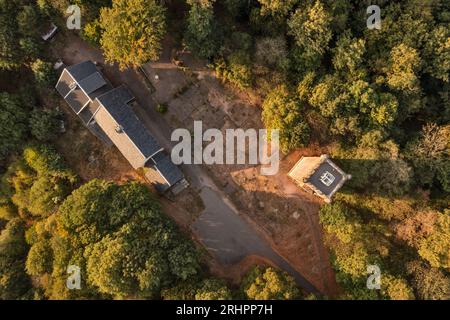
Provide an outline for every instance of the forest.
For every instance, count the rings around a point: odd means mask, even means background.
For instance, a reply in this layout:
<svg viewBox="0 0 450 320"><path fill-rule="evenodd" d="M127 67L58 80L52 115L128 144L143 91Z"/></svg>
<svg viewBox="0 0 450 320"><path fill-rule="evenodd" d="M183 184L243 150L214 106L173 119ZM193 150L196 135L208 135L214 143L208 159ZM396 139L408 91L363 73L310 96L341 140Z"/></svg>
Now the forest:
<svg viewBox="0 0 450 320"><path fill-rule="evenodd" d="M450 14L450 2L443 0L195 0L73 0L0 0L0 207L0 299L146 298L151 299L292 299L309 298L422 300L446 300L450 299ZM280 148L285 155L297 149L318 146L353 177L337 195L332 203L321 206L319 218L341 293L335 297L310 297L300 290L290 276L274 268L254 268L244 278L238 288L231 288L222 280L210 276L203 264L201 251L162 211L158 201L145 186L138 183L119 184L101 180L84 181L68 166L52 144L59 136L61 114L53 87L57 79L52 58L40 36L43 22L50 21L65 29L66 8L73 2L81 7L82 21L81 37L92 45L101 48L106 61L118 64L122 70L158 60L164 39L168 34L182 47L204 60L224 84L262 97L261 119L267 129L280 129ZM82 290L71 291L66 288L66 265L80 265L87 278L83 278ZM378 265L382 272L381 290L366 289L367 265ZM370 4L381 7L381 29L367 29L367 8ZM55 108L41 107L50 100Z"/></svg>

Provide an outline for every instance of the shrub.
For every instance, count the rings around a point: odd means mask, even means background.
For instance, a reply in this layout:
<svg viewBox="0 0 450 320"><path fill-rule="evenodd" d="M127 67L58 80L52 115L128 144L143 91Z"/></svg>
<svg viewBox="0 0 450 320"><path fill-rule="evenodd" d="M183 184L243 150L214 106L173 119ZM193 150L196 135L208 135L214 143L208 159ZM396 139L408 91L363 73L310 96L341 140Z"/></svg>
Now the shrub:
<svg viewBox="0 0 450 320"><path fill-rule="evenodd" d="M30 121L30 126L31 134L37 139L41 141L46 141L51 140L56 138L58 133L60 123L58 118L60 113L52 109L52 111L39 109L34 109L31 114Z"/></svg>
<svg viewBox="0 0 450 320"><path fill-rule="evenodd" d="M200 285L195 296L195 300L230 300L232 297L231 292L223 281L215 279L205 279Z"/></svg>
<svg viewBox="0 0 450 320"><path fill-rule="evenodd" d="M52 259L50 242L44 240L36 243L32 246L28 254L26 262L26 270L29 275L37 276L46 273L50 273L51 271Z"/></svg>
<svg viewBox="0 0 450 320"><path fill-rule="evenodd" d="M310 135L310 129L308 124L304 121L299 102L291 96L287 87L283 85L275 88L267 95L263 103L262 119L267 129L278 129L280 137L280 146L282 151L286 153L295 148L306 145L309 141Z"/></svg>
<svg viewBox="0 0 450 320"><path fill-rule="evenodd" d="M81 34L82 38L94 45L99 46L103 31L102 25L100 23L99 19L96 19L92 21L87 23L84 27Z"/></svg>
<svg viewBox="0 0 450 320"><path fill-rule="evenodd" d="M241 291L247 299L256 300L274 300L299 299L301 296L300 291L296 285L294 278L293 278L285 272L269 267L265 268L261 268L257 266L250 271L245 277L242 282Z"/></svg>
<svg viewBox="0 0 450 320"><path fill-rule="evenodd" d="M55 83L57 79L56 78L56 74L54 69L52 63L43 61L39 59L38 59L33 62L33 63L31 67L32 70L36 81L39 86L46 87L53 86Z"/></svg>
<svg viewBox="0 0 450 320"><path fill-rule="evenodd" d="M250 58L248 54L242 51L236 51L229 56L227 60L219 59L216 65L216 72L218 77L230 82L239 88L244 89L250 87L252 83L252 78L251 65Z"/></svg>
<svg viewBox="0 0 450 320"><path fill-rule="evenodd" d="M161 104L158 104L156 108L159 113L164 114L167 112L168 108L167 104L163 104L165 103Z"/></svg>
<svg viewBox="0 0 450 320"><path fill-rule="evenodd" d="M259 39L256 43L256 49L255 58L258 63L264 66L271 67L282 68L288 64L287 55L286 39L282 36L279 36L274 38L268 37Z"/></svg>

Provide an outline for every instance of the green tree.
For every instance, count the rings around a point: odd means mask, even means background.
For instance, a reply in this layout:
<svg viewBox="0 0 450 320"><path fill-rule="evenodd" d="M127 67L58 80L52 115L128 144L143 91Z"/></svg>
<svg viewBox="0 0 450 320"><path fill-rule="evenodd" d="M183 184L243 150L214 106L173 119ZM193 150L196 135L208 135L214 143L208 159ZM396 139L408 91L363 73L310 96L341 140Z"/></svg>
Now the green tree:
<svg viewBox="0 0 450 320"><path fill-rule="evenodd" d="M161 298L164 300L195 300L195 296L197 291L198 283L197 281L184 281L176 283L173 287L165 288L161 291Z"/></svg>
<svg viewBox="0 0 450 320"><path fill-rule="evenodd" d="M231 53L226 62L224 60L220 60L216 67L216 72L218 77L223 79L229 81L237 87L243 89L250 87L252 83L252 79L251 64L249 55L242 51L238 51Z"/></svg>
<svg viewBox="0 0 450 320"><path fill-rule="evenodd" d="M406 145L405 155L412 164L414 166L416 179L418 184L431 186L436 178L440 182L443 190L449 192L450 190L450 185L448 177L448 171L446 165L448 161L450 146L450 126L439 126L432 123L424 125L419 137L412 140Z"/></svg>
<svg viewBox="0 0 450 320"><path fill-rule="evenodd" d="M359 277L355 277L348 274L336 268L336 279L341 288L345 289L344 290L343 294L339 295L339 299L352 300L378 300L381 298L376 290L372 290L367 288L367 276Z"/></svg>
<svg viewBox="0 0 450 320"><path fill-rule="evenodd" d="M42 22L40 13L34 4L27 1L2 1L0 4L0 44L0 69L5 69L10 70L19 68L25 62L34 60L39 53L39 39Z"/></svg>
<svg viewBox="0 0 450 320"><path fill-rule="evenodd" d="M281 150L286 153L295 148L306 145L309 141L310 133L310 129L308 124L303 119L299 102L291 96L286 86L283 85L276 88L268 94L264 101L262 106L263 110L262 114L262 118L266 128L270 130L277 129L279 130Z"/></svg>
<svg viewBox="0 0 450 320"><path fill-rule="evenodd" d="M314 4L309 6L306 8L298 8L293 15L289 18L288 23L289 30L288 33L293 36L298 46L303 48L309 55L317 55L321 56L328 49L328 45L332 37L332 32L330 27L331 19L323 4L318 0Z"/></svg>
<svg viewBox="0 0 450 320"><path fill-rule="evenodd" d="M450 210L444 210L446 211L438 216L433 232L430 235L419 241L418 247L418 252L420 256L429 262L432 267L445 269L449 272L450 268Z"/></svg>
<svg viewBox="0 0 450 320"><path fill-rule="evenodd" d="M158 60L162 46L161 43L166 32L165 9L154 0L114 0L111 8L105 8L101 9L100 22L101 27L104 31L100 41L106 61L113 63L117 62L122 70L128 67L138 67L149 61Z"/></svg>
<svg viewBox="0 0 450 320"><path fill-rule="evenodd" d="M348 71L353 72L357 69L364 63L365 45L365 39L356 39L351 36L351 32L347 31L340 36L333 51L333 66L338 70Z"/></svg>
<svg viewBox="0 0 450 320"><path fill-rule="evenodd" d="M215 279L204 279L199 286L195 295L195 300L231 300L232 298L231 292L223 281Z"/></svg>
<svg viewBox="0 0 450 320"><path fill-rule="evenodd" d="M45 240L39 241L32 245L28 253L27 259L25 265L26 271L29 275L36 276L42 275L45 273L51 273L52 261L52 250L49 242Z"/></svg>
<svg viewBox="0 0 450 320"><path fill-rule="evenodd" d="M443 26L438 26L433 29L429 40L426 45L427 46L426 51L427 58L425 62L428 64L425 67L426 71L436 78L448 83L450 80L450 31Z"/></svg>
<svg viewBox="0 0 450 320"><path fill-rule="evenodd" d="M251 6L251 1L235 0L224 0L224 3L228 11L231 15L232 17L236 18L240 18L245 15L249 13L248 12Z"/></svg>
<svg viewBox="0 0 450 320"><path fill-rule="evenodd" d="M407 92L418 92L420 87L417 75L418 69L420 68L421 62L418 51L403 44L400 44L392 49L391 54L391 65L387 75L387 81L390 87L397 90L401 90Z"/></svg>
<svg viewBox="0 0 450 320"><path fill-rule="evenodd" d="M37 139L41 141L48 141L56 138L58 134L60 126L59 118L59 113L55 110L50 110L34 109L31 114L30 120L30 130L32 135Z"/></svg>
<svg viewBox="0 0 450 320"><path fill-rule="evenodd" d="M17 217L17 210L15 206L9 201L0 201L1 202L0 207L0 219L6 220L10 220L16 217Z"/></svg>
<svg viewBox="0 0 450 320"><path fill-rule="evenodd" d="M263 12L262 8L253 7L250 12L249 21L250 19L250 25L252 29L254 34L261 34L265 36L272 36L272 37L280 35L286 28L286 19L282 15L276 14L267 14L267 11Z"/></svg>
<svg viewBox="0 0 450 320"><path fill-rule="evenodd" d="M24 55L30 57L34 57L38 56L41 49L41 47L37 41L35 39L31 38L21 38L19 41L19 45Z"/></svg>
<svg viewBox="0 0 450 320"><path fill-rule="evenodd" d="M37 84L43 87L52 87L55 85L56 81L57 80L55 71L53 67L52 63L43 61L39 59L35 60L37 61L34 61L31 67L32 70Z"/></svg>
<svg viewBox="0 0 450 320"><path fill-rule="evenodd" d="M285 272L269 267L265 268L261 268L257 266L247 273L242 282L240 290L247 299L254 300L288 300L299 299L301 296L300 291L296 285L294 279Z"/></svg>
<svg viewBox="0 0 450 320"><path fill-rule="evenodd" d="M0 95L0 126L2 129L0 132L0 159L4 159L13 152L19 149L27 137L28 131L28 118L27 107L23 105L18 97L7 93L2 92Z"/></svg>
<svg viewBox="0 0 450 320"><path fill-rule="evenodd" d="M190 7L187 19L187 27L184 36L185 46L196 55L203 58L210 58L216 55L219 49L220 37L218 26L215 21L213 8L214 0L188 0Z"/></svg>
<svg viewBox="0 0 450 320"><path fill-rule="evenodd" d="M168 287L181 280L188 280L198 273L198 259L196 251L191 243L186 241L178 232L173 222L162 214L159 204L144 185L133 183L121 186L103 181L93 180L73 192L60 207L56 223L65 235L63 239L68 246L68 252L77 252L78 264L87 276L87 286L100 293L117 297L139 296L140 297L155 298L159 296L161 288ZM55 254L55 261L70 259L62 250ZM61 270L53 276L60 280L65 274Z"/></svg>
<svg viewBox="0 0 450 320"><path fill-rule="evenodd" d="M296 4L300 1L298 0L258 0L261 6L261 13L264 15L270 14L271 15L280 15L284 16L288 14L294 6Z"/></svg>
<svg viewBox="0 0 450 320"><path fill-rule="evenodd" d="M334 234L338 239L344 243L349 243L359 238L358 232L360 232L362 222L358 218L355 213L340 203L335 203L333 204L328 204L324 206L320 209L319 214L320 222L328 233Z"/></svg>
<svg viewBox="0 0 450 320"><path fill-rule="evenodd" d="M137 286L132 277L126 275L127 270L125 264L129 253L126 242L121 238L113 238L106 236L100 241L94 244L91 250L88 251L87 268L87 273L89 281L98 288L100 292L114 295L119 297L137 291Z"/></svg>
<svg viewBox="0 0 450 320"><path fill-rule="evenodd" d="M95 45L100 45L100 42L102 37L103 29L99 19L96 19L86 24L83 28L81 36L92 44Z"/></svg>
<svg viewBox="0 0 450 320"><path fill-rule="evenodd" d="M383 295L384 295L391 300L414 300L415 298L412 290L409 286L406 280L401 278L390 276L392 275L384 275L382 278L382 284L381 282L382 290Z"/></svg>
<svg viewBox="0 0 450 320"><path fill-rule="evenodd" d="M161 298L164 300L228 300L232 299L232 295L225 282L219 279L211 278L203 279L198 279L195 277L187 281L182 281L178 282L173 286L165 288L161 291Z"/></svg>
<svg viewBox="0 0 450 320"><path fill-rule="evenodd" d="M416 294L419 299L428 300L446 300L450 299L450 282L446 276L437 268L431 268L427 266L424 262L420 261L412 261L407 264L407 270L408 274L412 277L412 283L415 289Z"/></svg>
<svg viewBox="0 0 450 320"><path fill-rule="evenodd" d="M20 164L11 178L11 182L14 187L14 193L11 198L14 204L22 211L28 212L35 216L39 216L43 217L48 216L57 210L58 206L70 192L77 181L76 177L66 166L62 158L53 148L44 145L40 146L31 146L24 149L23 160L19 160Z"/></svg>
<svg viewBox="0 0 450 320"><path fill-rule="evenodd" d="M338 246L334 247L334 251L335 258L334 262L335 266L339 271L351 276L354 280L366 275L367 266L370 258L367 248L364 243L360 242L353 242L343 246Z"/></svg>
<svg viewBox="0 0 450 320"><path fill-rule="evenodd" d="M24 223L19 219L12 219L2 231L0 235L0 299L20 299L31 287L31 282L24 270L25 259L28 249L24 237Z"/></svg>
<svg viewBox="0 0 450 320"><path fill-rule="evenodd" d="M13 11L9 12L6 10L0 7L0 43L2 44L0 47L0 69L5 69L9 70L17 68L20 64L20 60L21 56L17 41L18 34L17 33L17 29L15 24Z"/></svg>
<svg viewBox="0 0 450 320"><path fill-rule="evenodd" d="M27 5L23 6L17 15L17 19L18 29L20 33L24 36L37 37L40 24L41 24L41 17L39 12L34 5Z"/></svg>
<svg viewBox="0 0 450 320"><path fill-rule="evenodd" d="M59 14L61 16L65 16L67 8L71 4L69 0L38 0L37 3L38 6L41 11L49 15L55 12Z"/></svg>

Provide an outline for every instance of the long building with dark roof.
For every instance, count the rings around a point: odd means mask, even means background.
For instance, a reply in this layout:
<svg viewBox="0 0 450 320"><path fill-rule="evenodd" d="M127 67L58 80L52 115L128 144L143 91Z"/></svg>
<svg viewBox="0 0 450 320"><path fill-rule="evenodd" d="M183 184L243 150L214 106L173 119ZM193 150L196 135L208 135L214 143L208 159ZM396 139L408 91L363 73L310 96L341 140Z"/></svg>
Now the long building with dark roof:
<svg viewBox="0 0 450 320"><path fill-rule="evenodd" d="M172 163L171 159L145 127L139 119L129 104L134 101L134 97L125 85L115 88L104 78L92 61L86 61L68 67L64 69L55 88L82 121L92 132L108 144L114 144L135 169L145 168L146 176L155 186L158 191L164 192L181 181L185 182L184 176L178 167Z"/></svg>

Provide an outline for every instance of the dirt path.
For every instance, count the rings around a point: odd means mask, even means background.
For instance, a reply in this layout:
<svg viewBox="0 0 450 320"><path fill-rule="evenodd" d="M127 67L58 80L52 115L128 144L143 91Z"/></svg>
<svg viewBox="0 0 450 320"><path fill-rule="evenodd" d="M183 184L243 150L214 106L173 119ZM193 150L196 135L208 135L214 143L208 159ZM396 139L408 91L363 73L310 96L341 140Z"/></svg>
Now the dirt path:
<svg viewBox="0 0 450 320"><path fill-rule="evenodd" d="M219 192L213 190L205 186L200 193L205 203L206 209L192 227L199 239L218 260L222 265L233 265L238 263L248 256L254 255L267 258L278 267L284 270L293 276L301 287L307 291L316 294L320 292L298 272L265 241L254 228L235 212L235 208L228 203Z"/></svg>

